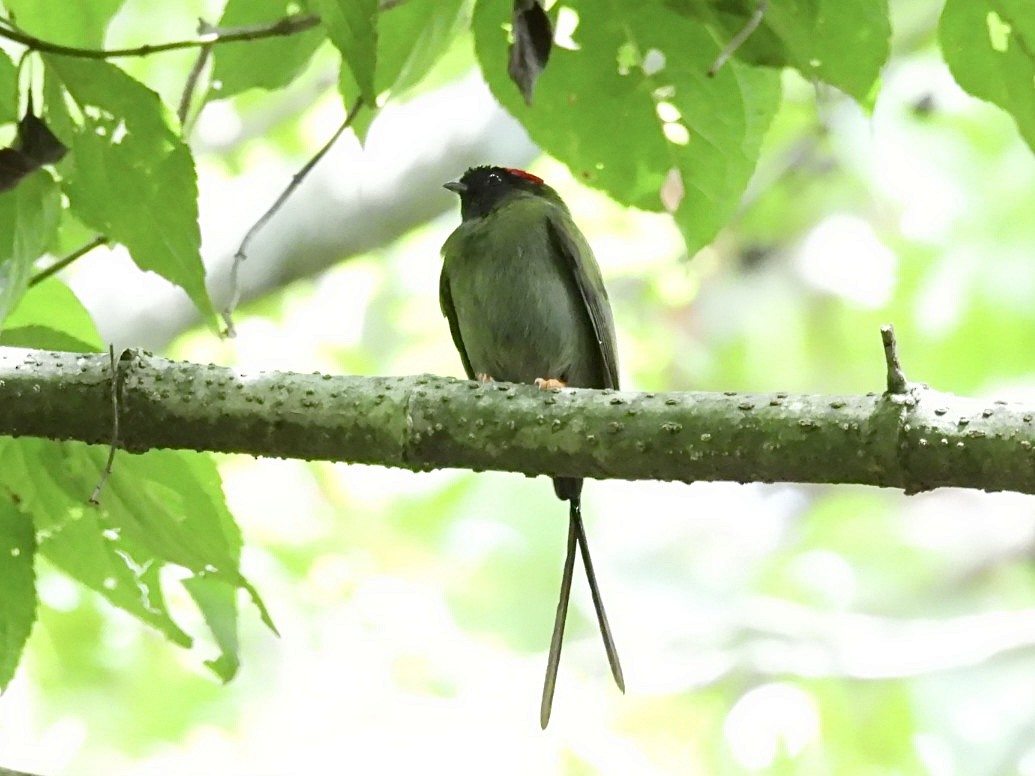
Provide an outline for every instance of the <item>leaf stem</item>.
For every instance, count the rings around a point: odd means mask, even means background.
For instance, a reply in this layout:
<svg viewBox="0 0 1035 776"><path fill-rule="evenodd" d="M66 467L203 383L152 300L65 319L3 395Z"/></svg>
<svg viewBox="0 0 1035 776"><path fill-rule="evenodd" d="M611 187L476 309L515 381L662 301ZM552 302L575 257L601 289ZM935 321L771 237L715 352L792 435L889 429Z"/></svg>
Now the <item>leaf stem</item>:
<svg viewBox="0 0 1035 776"><path fill-rule="evenodd" d="M713 77L725 64L761 23L768 6L768 0L760 0L755 11L742 28L729 42L719 54L707 72L708 77Z"/></svg>
<svg viewBox="0 0 1035 776"><path fill-rule="evenodd" d="M35 274L28 282L28 287L32 287L58 272L86 254L98 247L109 243L109 238L104 235L99 235L92 240L82 246L63 258L57 261Z"/></svg>

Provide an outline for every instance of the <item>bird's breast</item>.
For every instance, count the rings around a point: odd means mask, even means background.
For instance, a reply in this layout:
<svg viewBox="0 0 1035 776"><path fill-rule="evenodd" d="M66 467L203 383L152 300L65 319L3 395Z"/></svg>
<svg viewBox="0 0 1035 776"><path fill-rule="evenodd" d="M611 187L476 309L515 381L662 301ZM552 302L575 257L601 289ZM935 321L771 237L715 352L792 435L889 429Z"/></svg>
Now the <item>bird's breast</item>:
<svg viewBox="0 0 1035 776"><path fill-rule="evenodd" d="M558 257L554 256L544 228L530 230L507 244L494 248L477 239L451 260L447 268L455 311L463 342L474 373L486 373L498 381L531 382L540 377L562 379L572 385L593 385L591 352L586 342L583 303L573 280Z"/></svg>

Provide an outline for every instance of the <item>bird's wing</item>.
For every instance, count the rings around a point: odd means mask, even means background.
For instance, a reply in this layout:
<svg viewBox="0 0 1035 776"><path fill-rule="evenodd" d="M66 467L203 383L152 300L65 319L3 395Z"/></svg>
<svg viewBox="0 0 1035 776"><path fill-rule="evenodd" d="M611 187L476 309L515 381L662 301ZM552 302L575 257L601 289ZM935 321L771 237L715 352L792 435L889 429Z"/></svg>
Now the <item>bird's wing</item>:
<svg viewBox="0 0 1035 776"><path fill-rule="evenodd" d="M619 388L616 339L613 320L605 286L599 268L588 243L568 214L559 208L555 208L547 217L547 226L550 239L565 261L579 291L598 345L603 367L604 388Z"/></svg>
<svg viewBox="0 0 1035 776"><path fill-rule="evenodd" d="M455 309L452 298L449 279L444 265L440 277L440 305L442 313L446 317L454 344L459 354L468 379L475 380L475 375L463 342Z"/></svg>

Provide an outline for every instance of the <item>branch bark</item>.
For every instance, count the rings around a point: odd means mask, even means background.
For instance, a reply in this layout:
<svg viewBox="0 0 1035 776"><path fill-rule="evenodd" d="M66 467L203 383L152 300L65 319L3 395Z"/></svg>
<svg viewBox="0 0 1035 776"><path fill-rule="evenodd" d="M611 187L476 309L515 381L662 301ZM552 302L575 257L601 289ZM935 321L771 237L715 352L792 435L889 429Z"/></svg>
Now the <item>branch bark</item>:
<svg viewBox="0 0 1035 776"><path fill-rule="evenodd" d="M959 397L914 384L903 394L830 395L717 393L646 393L572 389L542 392L531 386L479 383L435 376L365 377L271 372L247 373L213 365L171 361L131 349L118 360L119 446L131 452L168 448L377 464L419 471L446 467L598 478L758 482L854 483L899 488L911 493L947 486L1035 493L1035 405ZM112 378L108 354L82 354L0 348L0 434L109 444L112 436Z"/></svg>

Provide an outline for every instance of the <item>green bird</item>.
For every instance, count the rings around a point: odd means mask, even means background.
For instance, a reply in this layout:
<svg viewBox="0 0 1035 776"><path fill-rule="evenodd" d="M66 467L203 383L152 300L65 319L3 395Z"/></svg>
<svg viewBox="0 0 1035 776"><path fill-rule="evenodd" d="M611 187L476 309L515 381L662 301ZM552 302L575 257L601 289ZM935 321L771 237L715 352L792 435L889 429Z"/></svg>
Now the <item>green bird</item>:
<svg viewBox="0 0 1035 776"><path fill-rule="evenodd" d="M593 252L558 194L538 177L518 169L484 166L470 169L458 180L444 186L460 196L462 222L441 248L444 260L440 281L440 304L468 378L534 384L542 388L564 387L619 388L614 324L606 290ZM556 497L569 502L569 529L566 555L541 704L540 721L544 730L550 718L577 547L581 554L610 667L618 687L624 692L624 679L594 573L581 514L582 478L554 477Z"/></svg>

